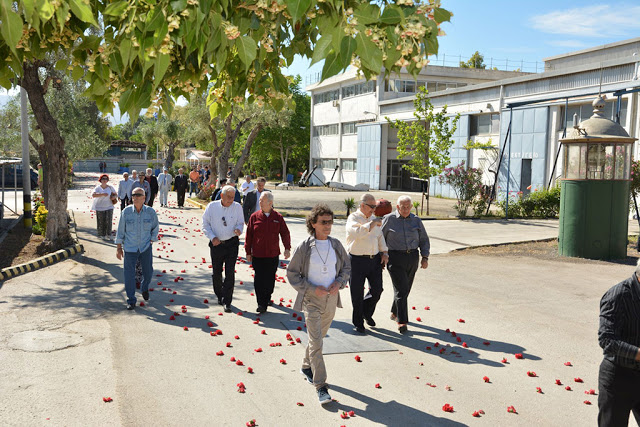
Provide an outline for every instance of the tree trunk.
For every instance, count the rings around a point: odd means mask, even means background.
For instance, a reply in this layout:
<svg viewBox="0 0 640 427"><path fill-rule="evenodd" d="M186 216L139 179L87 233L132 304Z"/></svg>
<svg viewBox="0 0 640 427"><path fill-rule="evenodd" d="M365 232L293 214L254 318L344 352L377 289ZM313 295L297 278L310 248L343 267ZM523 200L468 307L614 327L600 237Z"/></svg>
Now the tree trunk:
<svg viewBox="0 0 640 427"><path fill-rule="evenodd" d="M232 172L232 177L235 179L238 175L250 153L251 148L254 142L263 126L260 122L259 124L255 125L248 137L244 148Z"/></svg>
<svg viewBox="0 0 640 427"><path fill-rule="evenodd" d="M232 126L233 110L224 121L225 133L225 140L222 146L218 160L218 174L220 179L226 178L226 173L228 168L231 151L236 140L239 135L242 128L251 118L247 118L240 120L235 126ZM230 178L237 182L237 176L242 164L246 158L245 152L246 148L241 156L241 160L232 171ZM250 147L254 141L249 142L251 135L250 135L246 146Z"/></svg>
<svg viewBox="0 0 640 427"><path fill-rule="evenodd" d="M41 193L43 197L45 207L49 207L48 200L48 185L47 172L45 168L46 162L46 150L44 145L38 144L36 140L29 134L29 140L31 144L36 150L39 156L40 162L43 166L43 173L42 188L40 188Z"/></svg>
<svg viewBox="0 0 640 427"><path fill-rule="evenodd" d="M286 181L287 173L287 166L288 158L290 153L291 147L287 147L285 151L283 144L282 143L282 135L280 138L279 145L281 157L282 167L282 182L288 182Z"/></svg>
<svg viewBox="0 0 640 427"><path fill-rule="evenodd" d="M170 142L167 147L167 154L165 162L165 167L166 165L167 169L171 169L174 161L175 159L175 148L179 145L181 141L173 141L175 142Z"/></svg>
<svg viewBox="0 0 640 427"><path fill-rule="evenodd" d="M65 142L60 133L55 120L48 109L44 97L45 92L39 78L38 70L42 64L37 61L33 63L23 62L23 77L20 83L27 93L29 101L37 123L43 135L45 158L42 166L47 174L47 206L48 211L47 224L44 248L49 251L60 249L68 245L72 240L69 232L67 216L67 175L68 161L64 149Z"/></svg>
<svg viewBox="0 0 640 427"><path fill-rule="evenodd" d="M208 127L211 134L213 144L212 155L210 160L211 180L212 180L218 177L218 157L222 147L219 143L215 130L209 123Z"/></svg>

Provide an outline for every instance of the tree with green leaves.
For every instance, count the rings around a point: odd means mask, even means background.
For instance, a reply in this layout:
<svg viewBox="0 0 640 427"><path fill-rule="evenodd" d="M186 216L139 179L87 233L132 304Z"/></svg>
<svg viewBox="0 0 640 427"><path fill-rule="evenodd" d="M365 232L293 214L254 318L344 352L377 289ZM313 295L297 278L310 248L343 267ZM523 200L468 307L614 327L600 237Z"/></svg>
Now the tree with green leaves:
<svg viewBox="0 0 640 427"><path fill-rule="evenodd" d="M310 98L300 86L301 77L297 76L290 88L295 108L284 110L277 115L275 122L261 132L251 154L251 164L257 168L272 172L276 164L280 166L282 180L284 181L289 171L305 170L309 157Z"/></svg>
<svg viewBox="0 0 640 427"><path fill-rule="evenodd" d="M56 248L70 240L66 220L66 159L63 139L43 98L51 78L57 81L54 71L68 73L75 79L84 78L88 83L86 93L103 112L111 111L116 102L122 112L133 118L144 108L150 116L159 110L171 115L175 98L206 92L212 82L208 101L211 117L222 117L227 131L236 132L230 114L237 105L246 101L260 108L266 105L279 112L289 100L289 80L282 75L281 68L291 65L296 54L323 63L322 79L330 78L352 64L368 79L380 73L399 72L403 67L415 76L426 65L428 56L437 53L441 22L450 21L452 13L440 7L440 1L415 2L411 0L384 1L354 0L284 0L277 2L262 0L231 1L227 0L91 0L52 1L48 0L0 0L0 85L6 88L19 85L26 89L37 123L43 133L54 203L50 205L46 239ZM50 57L62 49L69 59L60 59L51 67ZM232 138L226 137L222 157L225 164L227 144Z"/></svg>
<svg viewBox="0 0 640 427"><path fill-rule="evenodd" d="M165 155L165 166L169 169L171 169L175 160L175 150L184 143L185 126L178 120L170 119L164 116L157 119L147 119L138 127L137 132L140 137L141 141L149 147L154 146L157 151L163 151Z"/></svg>
<svg viewBox="0 0 640 427"><path fill-rule="evenodd" d="M484 64L484 56L479 53L479 51L476 51L470 58L469 60L465 62L461 61L460 63L460 67L463 68L467 68L484 69L486 68L486 64Z"/></svg>
<svg viewBox="0 0 640 427"><path fill-rule="evenodd" d="M408 163L402 166L413 175L427 183L426 197L427 201L427 216L429 212L429 206L428 185L430 178L441 174L450 162L450 149L454 142L452 138L457 128L459 113L452 118L448 117L446 104L439 112L435 112L425 87L421 87L414 101L414 116L416 120L410 122L399 120L393 122L387 118L389 123L398 130L397 158L401 160L408 159Z"/></svg>

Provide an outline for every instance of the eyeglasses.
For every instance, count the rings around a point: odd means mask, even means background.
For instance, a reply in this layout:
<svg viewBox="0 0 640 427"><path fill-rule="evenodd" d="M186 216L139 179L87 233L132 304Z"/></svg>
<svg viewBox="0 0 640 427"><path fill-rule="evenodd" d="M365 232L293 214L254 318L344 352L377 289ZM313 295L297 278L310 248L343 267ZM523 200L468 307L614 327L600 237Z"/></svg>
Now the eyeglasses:
<svg viewBox="0 0 640 427"><path fill-rule="evenodd" d="M144 194L140 194L136 193L137 194L132 194L132 197L142 197L146 196Z"/></svg>
<svg viewBox="0 0 640 427"><path fill-rule="evenodd" d="M372 209L375 209L376 207L376 205L366 204L365 202L365 205Z"/></svg>
<svg viewBox="0 0 640 427"><path fill-rule="evenodd" d="M317 222L321 224L324 225L329 225L333 224L333 219L331 220L321 220Z"/></svg>
<svg viewBox="0 0 640 427"><path fill-rule="evenodd" d="M224 228L225 226L226 228L227 224L225 217L223 215L222 219Z"/></svg>

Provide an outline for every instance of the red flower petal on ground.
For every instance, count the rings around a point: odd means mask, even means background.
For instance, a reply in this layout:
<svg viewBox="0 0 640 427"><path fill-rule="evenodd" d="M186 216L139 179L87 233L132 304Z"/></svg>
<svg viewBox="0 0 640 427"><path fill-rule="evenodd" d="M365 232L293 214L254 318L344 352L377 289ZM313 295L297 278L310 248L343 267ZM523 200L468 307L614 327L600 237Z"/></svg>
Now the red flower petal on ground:
<svg viewBox="0 0 640 427"><path fill-rule="evenodd" d="M356 362L361 362L361 357L358 355L356 355L355 358L354 358Z"/></svg>
<svg viewBox="0 0 640 427"><path fill-rule="evenodd" d="M234 338L234 339L239 340L240 338L237 334Z"/></svg>
<svg viewBox="0 0 640 427"><path fill-rule="evenodd" d="M108 403L113 401L114 400L110 397L103 397L103 402Z"/></svg>
<svg viewBox="0 0 640 427"><path fill-rule="evenodd" d="M232 342L227 342L226 344L226 348L227 346L228 348L232 346L231 343Z"/></svg>
<svg viewBox="0 0 640 427"><path fill-rule="evenodd" d="M565 362L564 364L565 366L569 366L569 367L573 366L571 362Z"/></svg>
<svg viewBox="0 0 640 427"><path fill-rule="evenodd" d="M574 381L577 383L583 383L583 380L579 377L575 378L574 377Z"/></svg>
<svg viewBox="0 0 640 427"><path fill-rule="evenodd" d="M466 342L463 342L462 345L463 348L468 348L468 346Z"/></svg>
<svg viewBox="0 0 640 427"><path fill-rule="evenodd" d="M300 338L296 338L295 340L297 343L301 343L301 339Z"/></svg>
<svg viewBox="0 0 640 427"><path fill-rule="evenodd" d="M538 393L543 394L541 387L536 387L537 394Z"/></svg>
<svg viewBox="0 0 640 427"><path fill-rule="evenodd" d="M382 388L380 384L378 383L376 383L375 386L375 388L380 389Z"/></svg>
<svg viewBox="0 0 640 427"><path fill-rule="evenodd" d="M237 360L236 363L237 366L242 366L244 365L242 361L241 360Z"/></svg>
<svg viewBox="0 0 640 427"><path fill-rule="evenodd" d="M537 377L537 374L533 371L527 371L527 375L530 377Z"/></svg>
<svg viewBox="0 0 640 427"><path fill-rule="evenodd" d="M475 417L480 417L480 413L477 411L476 411L472 413L472 416Z"/></svg>
<svg viewBox="0 0 640 427"><path fill-rule="evenodd" d="M456 337L456 341L459 342L463 341L462 340L461 337Z"/></svg>
<svg viewBox="0 0 640 427"><path fill-rule="evenodd" d="M585 399L584 404L588 405L591 405L591 402L589 400L586 400Z"/></svg>
<svg viewBox="0 0 640 427"><path fill-rule="evenodd" d="M430 351L432 349L429 345L428 347L427 345L426 350Z"/></svg>
<svg viewBox="0 0 640 427"><path fill-rule="evenodd" d="M221 312L218 313L219 316L223 316L223 313Z"/></svg>
<svg viewBox="0 0 640 427"><path fill-rule="evenodd" d="M517 414L517 412L515 408L513 407L515 406L508 406L507 411L508 413L512 413Z"/></svg>
<svg viewBox="0 0 640 427"><path fill-rule="evenodd" d="M591 390L587 390L586 389L585 394L593 395L596 395L596 393L594 389L589 389Z"/></svg>
<svg viewBox="0 0 640 427"><path fill-rule="evenodd" d="M187 326L184 326L183 329L184 331L188 331L189 330Z"/></svg>
<svg viewBox="0 0 640 427"><path fill-rule="evenodd" d="M483 378L484 382L489 383L490 383L490 378L488 376L484 376Z"/></svg>
<svg viewBox="0 0 640 427"><path fill-rule="evenodd" d="M169 302L174 302L174 299L170 299Z"/></svg>
<svg viewBox="0 0 640 427"><path fill-rule="evenodd" d="M348 419L349 417L347 413L343 411L340 415L341 418L344 419Z"/></svg>
<svg viewBox="0 0 640 427"><path fill-rule="evenodd" d="M216 335L223 335L222 331L218 329L218 330L215 331Z"/></svg>
<svg viewBox="0 0 640 427"><path fill-rule="evenodd" d="M175 316L173 315L171 315L169 319L171 320L175 320Z"/></svg>
<svg viewBox="0 0 640 427"><path fill-rule="evenodd" d="M142 307L146 306L145 305L145 303L144 302L140 302L139 306L140 305Z"/></svg>
<svg viewBox="0 0 640 427"><path fill-rule="evenodd" d="M414 306L413 305L412 310L416 310L416 307Z"/></svg>
<svg viewBox="0 0 640 427"><path fill-rule="evenodd" d="M428 310L430 310L430 308L431 307L427 306L423 309Z"/></svg>
<svg viewBox="0 0 640 427"><path fill-rule="evenodd" d="M507 363L507 359L505 358L504 358L500 361L503 363Z"/></svg>
<svg viewBox="0 0 640 427"><path fill-rule="evenodd" d="M303 406L305 405L301 402L297 402L297 406Z"/></svg>
<svg viewBox="0 0 640 427"><path fill-rule="evenodd" d="M562 385L562 384L561 380L557 379L555 381L556 386L557 385Z"/></svg>
<svg viewBox="0 0 640 427"><path fill-rule="evenodd" d="M452 413L454 412L454 408L450 404L446 403L445 404L442 408L443 411L447 412Z"/></svg>
<svg viewBox="0 0 640 427"><path fill-rule="evenodd" d="M225 353L221 350L215 353L217 354L215 355L219 356L223 356L224 354Z"/></svg>
<svg viewBox="0 0 640 427"><path fill-rule="evenodd" d="M205 320L207 320L211 318L209 317L211 316L207 315L205 316Z"/></svg>
<svg viewBox="0 0 640 427"><path fill-rule="evenodd" d="M572 390L570 386L566 386L565 389L565 390L569 391L573 391Z"/></svg>
<svg viewBox="0 0 640 427"><path fill-rule="evenodd" d="M253 321L253 324L259 324L259 320L255 319L257 320Z"/></svg>
<svg viewBox="0 0 640 427"><path fill-rule="evenodd" d="M285 359L280 359L280 363L284 365L288 364L287 363Z"/></svg>
<svg viewBox="0 0 640 427"><path fill-rule="evenodd" d="M262 348L258 348L253 350L256 352L262 352L263 351Z"/></svg>
<svg viewBox="0 0 640 427"><path fill-rule="evenodd" d="M208 299L204 299L203 303L208 304L209 303Z"/></svg>
<svg viewBox="0 0 640 427"><path fill-rule="evenodd" d="M209 321L208 323L207 321L207 326L209 327L213 327L214 324L213 323Z"/></svg>
<svg viewBox="0 0 640 427"><path fill-rule="evenodd" d="M267 334L266 330L263 329L261 332L261 334L266 335Z"/></svg>
<svg viewBox="0 0 640 427"><path fill-rule="evenodd" d="M417 317L416 320L416 321L421 322L421 317Z"/></svg>
<svg viewBox="0 0 640 427"><path fill-rule="evenodd" d="M235 357L232 356L230 359L231 362L235 362L236 361Z"/></svg>
<svg viewBox="0 0 640 427"><path fill-rule="evenodd" d="M524 359L524 358L523 354L519 353L517 353L514 355L516 359Z"/></svg>

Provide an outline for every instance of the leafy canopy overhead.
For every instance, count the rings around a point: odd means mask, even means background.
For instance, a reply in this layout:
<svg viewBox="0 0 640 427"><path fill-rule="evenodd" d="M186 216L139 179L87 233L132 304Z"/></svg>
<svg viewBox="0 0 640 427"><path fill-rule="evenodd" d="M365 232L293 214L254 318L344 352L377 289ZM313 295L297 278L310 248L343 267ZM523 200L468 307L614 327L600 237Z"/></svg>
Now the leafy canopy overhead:
<svg viewBox="0 0 640 427"><path fill-rule="evenodd" d="M452 14L439 6L441 1L385 0L244 0L67 0L0 0L0 86L11 87L13 78L20 76L22 61L43 59L46 52L68 51L72 60L59 62L56 67L70 72L76 80L84 76L89 84L86 94L104 111L110 111L116 101L122 111L135 118L144 107L151 113L161 109L170 114L177 96L206 92L209 82L213 82L210 99L212 116L223 115L247 96L250 103L267 104L278 110L285 106L290 81L282 75L281 68L291 65L295 55L311 58L313 63L325 60L321 79L336 75L352 64L367 78L386 72L399 71L403 66L415 76L427 63L427 56L438 52L439 24L449 20ZM87 31L91 25L100 31Z"/></svg>

